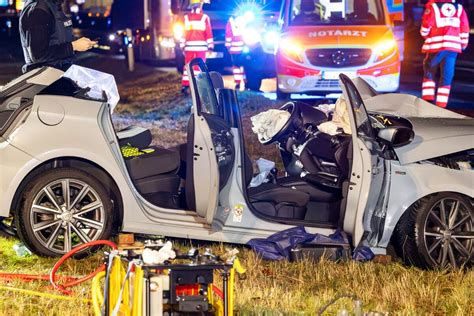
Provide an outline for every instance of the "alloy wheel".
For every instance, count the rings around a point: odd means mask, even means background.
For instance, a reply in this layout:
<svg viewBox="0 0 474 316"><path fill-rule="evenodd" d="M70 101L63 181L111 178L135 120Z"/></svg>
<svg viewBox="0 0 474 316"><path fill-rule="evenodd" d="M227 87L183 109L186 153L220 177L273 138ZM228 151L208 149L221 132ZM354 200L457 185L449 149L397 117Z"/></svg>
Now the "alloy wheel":
<svg viewBox="0 0 474 316"><path fill-rule="evenodd" d="M33 233L38 241L45 247L51 251L59 254L63 254L69 251L73 248L81 244L98 239L101 235L105 227L105 216L104 205L99 195L93 187L82 181L77 179L63 178L49 183L42 188L34 197L30 210L30 223Z"/></svg>
<svg viewBox="0 0 474 316"><path fill-rule="evenodd" d="M472 206L467 204L466 201L455 197L446 197L433 205L427 214L424 224L424 231L423 229L425 247L430 259L434 265L440 268L449 268L447 267L457 268L466 263L472 258L474 251L474 216Z"/></svg>

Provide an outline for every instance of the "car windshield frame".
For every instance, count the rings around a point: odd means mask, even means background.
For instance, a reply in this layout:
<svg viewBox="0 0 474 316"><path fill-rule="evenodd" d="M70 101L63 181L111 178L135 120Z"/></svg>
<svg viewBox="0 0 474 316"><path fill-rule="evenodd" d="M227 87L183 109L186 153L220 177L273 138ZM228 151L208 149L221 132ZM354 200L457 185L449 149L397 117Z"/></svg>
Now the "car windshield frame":
<svg viewBox="0 0 474 316"><path fill-rule="evenodd" d="M354 12L347 13L344 18L339 18L324 20L320 18L320 21L315 20L305 23L295 23L295 18L298 16L293 16L294 0L291 0L289 7L288 18L288 25L291 26L296 27L300 26L304 27L311 26L342 26L346 25L357 26L364 26L371 25L369 26L386 25L385 16L383 5L381 0L366 0L369 2L373 2L376 7L376 16L372 14L376 20L372 23L368 23L368 19L358 21L354 19L348 19L349 15L354 14ZM346 1L356 1L354 0L343 0ZM313 14L316 16L316 9ZM371 14L370 10L368 14Z"/></svg>
<svg viewBox="0 0 474 316"><path fill-rule="evenodd" d="M350 78L343 74L340 74L340 80L344 87L348 100L351 107L354 119L356 125L357 135L362 138L367 139L374 140L376 139L371 120L367 111L366 107L360 94L355 85Z"/></svg>

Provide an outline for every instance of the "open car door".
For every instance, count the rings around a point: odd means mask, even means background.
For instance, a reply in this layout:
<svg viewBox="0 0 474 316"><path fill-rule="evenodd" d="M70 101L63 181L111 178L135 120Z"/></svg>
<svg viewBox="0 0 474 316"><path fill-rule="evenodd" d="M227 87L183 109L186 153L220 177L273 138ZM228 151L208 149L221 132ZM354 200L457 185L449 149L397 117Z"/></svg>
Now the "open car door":
<svg viewBox="0 0 474 316"><path fill-rule="evenodd" d="M379 147L373 127L371 119L367 112L362 98L356 87L350 78L343 74L340 74L340 82L344 97L346 101L351 125L353 146L353 160L346 205L346 209L343 226L344 230L352 235L353 246L357 246L362 239L365 230L364 223L364 214L371 214L384 203L378 199L386 197L381 193L386 184L384 160L379 157Z"/></svg>
<svg viewBox="0 0 474 316"><path fill-rule="evenodd" d="M204 218L208 224L212 224L217 217L222 222L222 212L217 212L223 207L219 207L219 192L226 184L232 171L235 158L235 150L230 125L223 117L216 95L216 90L210 75L202 59L194 59L186 66L190 79L190 85L193 104L192 115L188 129L187 171L186 182L186 199L189 208L196 211L198 215Z"/></svg>

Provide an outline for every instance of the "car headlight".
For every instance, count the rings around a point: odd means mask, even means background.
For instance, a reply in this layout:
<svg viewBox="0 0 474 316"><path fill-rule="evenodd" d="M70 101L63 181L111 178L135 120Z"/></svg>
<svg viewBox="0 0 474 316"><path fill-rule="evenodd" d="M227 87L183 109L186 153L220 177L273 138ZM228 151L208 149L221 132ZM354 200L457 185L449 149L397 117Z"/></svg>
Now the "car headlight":
<svg viewBox="0 0 474 316"><path fill-rule="evenodd" d="M244 30L243 35L243 41L244 41L246 45L253 46L260 42L261 38L261 36L259 32L254 28L248 28Z"/></svg>
<svg viewBox="0 0 474 316"><path fill-rule="evenodd" d="M293 40L286 39L281 41L279 45L279 49L281 52L283 54L290 59L299 63L303 63L303 61L302 54L304 50L301 44Z"/></svg>
<svg viewBox="0 0 474 316"><path fill-rule="evenodd" d="M393 39L389 39L391 40L386 40L381 42L376 46L372 49L375 55L375 62L383 61L384 60L393 55L396 51L397 47L397 42Z"/></svg>
<svg viewBox="0 0 474 316"><path fill-rule="evenodd" d="M266 32L264 36L265 45L266 44L270 46L271 44L272 46L278 44L280 36L279 37L279 32L274 30L269 30L271 31Z"/></svg>
<svg viewBox="0 0 474 316"><path fill-rule="evenodd" d="M110 34L108 37L109 41L112 42L116 40L116 35L114 34Z"/></svg>
<svg viewBox="0 0 474 316"><path fill-rule="evenodd" d="M184 35L184 26L180 23L175 23L173 26L173 34L175 39L178 40L182 39Z"/></svg>

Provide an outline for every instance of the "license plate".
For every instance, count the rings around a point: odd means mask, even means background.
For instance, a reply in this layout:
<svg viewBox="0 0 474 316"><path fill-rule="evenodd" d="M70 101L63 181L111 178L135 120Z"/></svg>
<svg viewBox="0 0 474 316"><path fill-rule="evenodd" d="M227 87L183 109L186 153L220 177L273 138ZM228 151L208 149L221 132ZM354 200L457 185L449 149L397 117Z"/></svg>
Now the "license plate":
<svg viewBox="0 0 474 316"><path fill-rule="evenodd" d="M322 78L325 80L337 80L339 79L339 75L340 73L344 73L346 75L350 78L352 78L356 77L356 72L342 72L328 71L324 71L322 75Z"/></svg>
<svg viewBox="0 0 474 316"><path fill-rule="evenodd" d="M206 55L207 58L211 59L218 58L222 58L224 57L224 53L222 52L207 52Z"/></svg>

